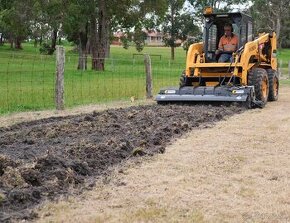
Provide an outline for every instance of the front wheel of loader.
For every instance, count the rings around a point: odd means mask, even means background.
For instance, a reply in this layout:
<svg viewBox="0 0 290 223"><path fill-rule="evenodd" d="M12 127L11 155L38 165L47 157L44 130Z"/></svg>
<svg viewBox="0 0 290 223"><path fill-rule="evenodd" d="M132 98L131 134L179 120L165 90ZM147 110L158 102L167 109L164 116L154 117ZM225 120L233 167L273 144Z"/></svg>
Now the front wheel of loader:
<svg viewBox="0 0 290 223"><path fill-rule="evenodd" d="M255 95L256 99L260 101L261 105L263 106L267 103L268 99L269 91L269 82L268 75L266 70L262 68L254 68L249 72L248 79L248 85L253 86L254 86L255 91Z"/></svg>
<svg viewBox="0 0 290 223"><path fill-rule="evenodd" d="M183 72L180 77L180 80L179 84L180 88L186 86L186 76L184 72Z"/></svg>
<svg viewBox="0 0 290 223"><path fill-rule="evenodd" d="M181 74L180 79L179 85L181 89L183 87L186 86L192 86L192 84L188 78L186 76L185 71Z"/></svg>
<svg viewBox="0 0 290 223"><path fill-rule="evenodd" d="M276 101L278 100L279 88L279 79L276 71L272 69L269 69L267 70L269 82L269 90L268 101Z"/></svg>

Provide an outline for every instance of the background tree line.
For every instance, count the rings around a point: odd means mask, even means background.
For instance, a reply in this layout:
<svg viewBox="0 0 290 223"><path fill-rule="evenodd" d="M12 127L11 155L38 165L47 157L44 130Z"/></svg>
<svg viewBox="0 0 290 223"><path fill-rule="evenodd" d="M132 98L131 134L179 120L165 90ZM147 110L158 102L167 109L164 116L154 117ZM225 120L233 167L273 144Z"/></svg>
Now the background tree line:
<svg viewBox="0 0 290 223"><path fill-rule="evenodd" d="M127 35L122 39L125 48L128 47L128 41L133 39L137 50L142 50L145 43L144 29L156 29L164 33L164 43L171 48L171 58L174 59L174 50L177 38L184 41L190 36L196 37L201 35L202 13L205 6L212 6L215 11L230 11L233 4L246 3L250 2L245 0L144 0L142 1L136 0L23 0L19 1L15 0L0 0L0 33L2 33L0 40L0 44L4 44L3 39L8 40L11 48L22 49L22 42L28 39L33 39L35 46L41 45L42 51L48 54L54 53L57 42L61 42L61 38L64 37L71 42L74 42L78 48L79 58L78 69L87 69L87 55L92 55L91 68L97 70L104 70L105 66L105 58L110 56L110 44L114 32L121 31ZM275 30L279 39L279 47L290 47L290 41L289 18L290 0L253 0L251 6L244 11L254 17L256 32L261 31L270 31Z"/></svg>

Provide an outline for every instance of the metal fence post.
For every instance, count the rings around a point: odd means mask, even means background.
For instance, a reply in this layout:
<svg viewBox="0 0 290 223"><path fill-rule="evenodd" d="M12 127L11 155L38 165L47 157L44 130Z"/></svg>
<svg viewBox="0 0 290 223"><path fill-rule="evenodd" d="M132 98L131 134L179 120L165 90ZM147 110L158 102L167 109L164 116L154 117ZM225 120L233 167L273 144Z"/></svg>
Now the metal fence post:
<svg viewBox="0 0 290 223"><path fill-rule="evenodd" d="M65 58L65 51L64 47L60 46L57 46L56 49L56 73L55 92L55 101L56 109L59 110L63 110L64 108L64 76Z"/></svg>
<svg viewBox="0 0 290 223"><path fill-rule="evenodd" d="M153 93L152 92L153 88L152 79L152 73L151 60L150 55L146 54L144 54L145 74L146 72L146 98L149 99L153 97Z"/></svg>

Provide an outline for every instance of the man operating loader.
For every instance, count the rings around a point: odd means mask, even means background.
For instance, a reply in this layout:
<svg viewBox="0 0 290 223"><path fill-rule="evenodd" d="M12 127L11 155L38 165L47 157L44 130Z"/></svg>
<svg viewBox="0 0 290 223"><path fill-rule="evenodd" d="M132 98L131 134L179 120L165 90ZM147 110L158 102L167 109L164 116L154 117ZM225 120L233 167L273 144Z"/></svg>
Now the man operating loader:
<svg viewBox="0 0 290 223"><path fill-rule="evenodd" d="M221 38L219 42L218 49L216 52L216 55L220 55L218 62L232 62L233 58L232 57L232 53L236 51L238 46L238 37L233 32L233 26L230 24L228 23L224 25L224 34Z"/></svg>

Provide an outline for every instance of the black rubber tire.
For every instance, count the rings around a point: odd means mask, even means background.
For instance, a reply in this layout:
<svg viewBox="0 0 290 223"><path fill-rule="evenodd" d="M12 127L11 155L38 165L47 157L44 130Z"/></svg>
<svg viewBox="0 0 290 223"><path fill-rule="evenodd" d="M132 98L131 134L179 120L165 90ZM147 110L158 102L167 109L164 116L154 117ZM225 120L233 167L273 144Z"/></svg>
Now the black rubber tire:
<svg viewBox="0 0 290 223"><path fill-rule="evenodd" d="M269 91L269 84L268 75L266 70L262 68L253 68L253 69L249 71L248 78L248 85L250 86L254 86L255 92L255 96L257 100L261 101L261 102L263 106L267 103L268 99ZM266 85L266 93L267 94L263 93L263 83L267 84Z"/></svg>
<svg viewBox="0 0 290 223"><path fill-rule="evenodd" d="M180 88L186 86L186 77L184 72L183 72L180 77L180 81L179 84Z"/></svg>
<svg viewBox="0 0 290 223"><path fill-rule="evenodd" d="M279 88L279 80L278 75L276 71L272 69L267 69L268 76L269 82L269 90L268 101L276 101L278 100Z"/></svg>
<svg viewBox="0 0 290 223"><path fill-rule="evenodd" d="M180 80L179 84L180 88L186 86L192 86L192 84L188 78L187 79L186 75L184 70L180 77Z"/></svg>

